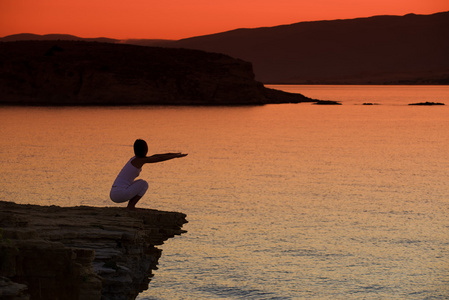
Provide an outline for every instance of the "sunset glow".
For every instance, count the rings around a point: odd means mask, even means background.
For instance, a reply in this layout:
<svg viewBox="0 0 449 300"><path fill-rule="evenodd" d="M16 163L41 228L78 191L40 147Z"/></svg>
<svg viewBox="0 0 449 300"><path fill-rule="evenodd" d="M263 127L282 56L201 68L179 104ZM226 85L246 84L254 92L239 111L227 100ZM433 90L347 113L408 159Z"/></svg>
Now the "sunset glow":
<svg viewBox="0 0 449 300"><path fill-rule="evenodd" d="M178 0L168 1L133 0L128 1L110 0L0 0L0 37L21 33L32 33L39 34L60 33L71 34L83 37L106 37L122 39L131 38L179 39L194 36L209 34L240 28L250 28L288 24L305 21L356 18L377 15L402 15L410 13L421 14L430 14L449 10L449 0L344 0L340 1L328 0L250 0L244 1L238 0L216 1L201 0L185 1Z"/></svg>

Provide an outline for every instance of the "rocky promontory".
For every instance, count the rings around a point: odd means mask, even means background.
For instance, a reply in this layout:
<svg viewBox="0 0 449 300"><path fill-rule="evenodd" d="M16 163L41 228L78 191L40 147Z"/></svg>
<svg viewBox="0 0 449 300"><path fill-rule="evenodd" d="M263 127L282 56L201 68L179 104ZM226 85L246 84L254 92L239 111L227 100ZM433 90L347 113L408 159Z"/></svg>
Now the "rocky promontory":
<svg viewBox="0 0 449 300"><path fill-rule="evenodd" d="M163 251L155 247L170 238L185 232L181 229L186 220L186 214L145 209L130 212L124 208L110 207L70 207L23 205L0 201L0 299L75 299L79 300L100 299L135 299L138 293L148 288L149 281Z"/></svg>
<svg viewBox="0 0 449 300"><path fill-rule="evenodd" d="M59 41L32 41L0 42L0 104L7 105L258 105L274 103L316 102L300 94L294 94L266 88L262 83L256 81L251 63L222 54L186 49L151 47L107 43L57 40Z"/></svg>

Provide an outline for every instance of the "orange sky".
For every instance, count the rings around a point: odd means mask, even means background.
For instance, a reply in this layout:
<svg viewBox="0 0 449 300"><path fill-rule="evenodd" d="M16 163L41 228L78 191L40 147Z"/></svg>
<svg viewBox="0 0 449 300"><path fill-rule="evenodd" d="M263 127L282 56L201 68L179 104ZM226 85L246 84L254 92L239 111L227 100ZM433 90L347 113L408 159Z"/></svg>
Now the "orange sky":
<svg viewBox="0 0 449 300"><path fill-rule="evenodd" d="M38 34L57 33L65 33L85 37L106 37L122 39L131 38L153 38L176 39L214 33L240 28L250 28L288 24L304 21L341 19L382 15L403 15L408 13L427 14L449 10L449 0L156 0L0 0L0 37L18 33L34 33Z"/></svg>

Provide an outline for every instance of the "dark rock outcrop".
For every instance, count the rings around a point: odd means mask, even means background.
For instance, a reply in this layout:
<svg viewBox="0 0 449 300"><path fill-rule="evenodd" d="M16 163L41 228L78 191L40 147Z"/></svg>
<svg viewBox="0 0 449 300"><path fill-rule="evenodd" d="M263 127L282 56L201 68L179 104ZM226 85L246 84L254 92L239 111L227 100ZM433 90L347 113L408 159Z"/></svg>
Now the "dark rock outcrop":
<svg viewBox="0 0 449 300"><path fill-rule="evenodd" d="M320 100L314 103L316 105L341 105L341 103L337 101L329 100Z"/></svg>
<svg viewBox="0 0 449 300"><path fill-rule="evenodd" d="M156 268L162 250L155 247L171 237L186 232L181 229L186 220L184 214L144 209L131 212L123 208L105 207L68 207L24 205L0 201L0 299L72 299L76 300L103 299L135 299L138 293L148 288L152 270Z"/></svg>
<svg viewBox="0 0 449 300"><path fill-rule="evenodd" d="M410 103L409 105L425 106L443 105L445 105L444 103L436 102L420 102L416 103Z"/></svg>
<svg viewBox="0 0 449 300"><path fill-rule="evenodd" d="M313 100L298 94L292 94L265 88L262 83L255 81L252 67L250 63L221 54L211 53L196 50L163 48L105 43L72 41L22 41L0 43L0 104L13 105L259 105L271 103L302 102L313 102Z"/></svg>

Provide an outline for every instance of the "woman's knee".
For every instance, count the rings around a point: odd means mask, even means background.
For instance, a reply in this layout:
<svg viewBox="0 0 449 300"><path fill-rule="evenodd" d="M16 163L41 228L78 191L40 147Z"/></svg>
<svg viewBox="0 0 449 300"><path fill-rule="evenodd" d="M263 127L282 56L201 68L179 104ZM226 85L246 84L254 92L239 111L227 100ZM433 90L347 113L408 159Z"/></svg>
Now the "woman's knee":
<svg viewBox="0 0 449 300"><path fill-rule="evenodd" d="M149 185L148 184L145 180L140 179L135 182L137 185L138 183L139 189L140 190L138 194L139 196L143 196L145 194L148 189Z"/></svg>
<svg viewBox="0 0 449 300"><path fill-rule="evenodd" d="M110 198L113 202L118 203L120 203L125 202L129 200L125 192L121 190L116 189L112 189L110 193Z"/></svg>

